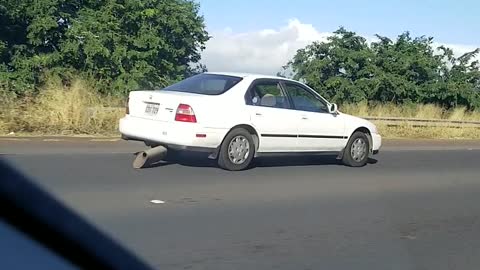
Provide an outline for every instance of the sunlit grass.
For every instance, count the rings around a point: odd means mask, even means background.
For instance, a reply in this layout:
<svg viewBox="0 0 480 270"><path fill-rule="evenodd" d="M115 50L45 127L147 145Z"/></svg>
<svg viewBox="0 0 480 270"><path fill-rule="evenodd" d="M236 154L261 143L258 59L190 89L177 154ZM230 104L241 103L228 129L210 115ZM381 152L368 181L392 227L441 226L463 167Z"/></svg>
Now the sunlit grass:
<svg viewBox="0 0 480 270"><path fill-rule="evenodd" d="M398 105L390 103L384 104L375 104L373 105L365 103L360 103L358 104L345 104L340 107L340 111L357 116L372 117L400 117L424 119L444 119L453 120L476 121L480 121L480 112L476 111L469 111L464 107L459 107L449 110L443 108L432 104L418 104Z"/></svg>
<svg viewBox="0 0 480 270"><path fill-rule="evenodd" d="M95 134L104 135L117 133L118 125L118 120L124 113L124 108L116 108L112 110L105 110L104 107L119 107L123 101L119 98L102 96L97 94L84 81L78 80L73 82L70 87L65 87L57 82L51 82L42 89L39 95L34 98L28 98L12 100L8 103L0 118L0 130L3 134L12 132L19 133L24 133L58 135L85 134Z"/></svg>
<svg viewBox="0 0 480 270"><path fill-rule="evenodd" d="M421 104L415 105L379 104L373 105L367 105L367 103L362 103L358 104L346 104L341 106L340 110L346 113L362 117L401 117L423 119L440 119L451 120L474 121L480 121L480 112L476 111L469 111L463 107L458 107L450 110L446 110L438 106L430 104L425 105ZM480 139L480 129L469 127L458 128L450 127L420 127L405 123L399 123L399 126L388 126L385 122L375 121L380 133L386 138L427 138L450 139Z"/></svg>
<svg viewBox="0 0 480 270"><path fill-rule="evenodd" d="M10 95L0 92L0 135L6 135L11 132L24 135L109 135L118 136L118 119L124 115L124 98L104 96L97 94L85 81L77 80L68 87L63 86L59 81L51 80L40 92L35 98L30 97L18 99ZM435 105L410 104L406 105L386 104L369 105L365 103L358 104L345 104L340 106L340 111L362 117L402 117L426 119L442 119L472 121L480 121L480 111L469 111L462 107L447 110ZM380 133L386 138L437 138L480 139L480 129L470 128L426 127L415 127L410 124L403 123L399 126L392 127L383 122L376 122Z"/></svg>

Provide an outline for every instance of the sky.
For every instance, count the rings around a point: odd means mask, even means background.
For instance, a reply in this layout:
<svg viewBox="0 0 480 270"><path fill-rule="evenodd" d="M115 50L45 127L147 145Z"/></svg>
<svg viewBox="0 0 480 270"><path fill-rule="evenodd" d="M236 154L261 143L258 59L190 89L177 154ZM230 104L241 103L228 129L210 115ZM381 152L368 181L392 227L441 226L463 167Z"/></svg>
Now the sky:
<svg viewBox="0 0 480 270"><path fill-rule="evenodd" d="M433 36L436 45L446 45L452 48L457 55L473 50L480 46L480 1L476 0L382 0L346 0L342 1L304 0L197 0L200 4L200 14L204 16L206 26L211 38L206 45L206 49L202 54L202 61L210 71L229 71L274 74L291 59L297 50L304 47L314 41L322 41L340 26L344 26L347 30L354 31L370 40L377 34L393 38L405 31L409 31L413 36Z"/></svg>

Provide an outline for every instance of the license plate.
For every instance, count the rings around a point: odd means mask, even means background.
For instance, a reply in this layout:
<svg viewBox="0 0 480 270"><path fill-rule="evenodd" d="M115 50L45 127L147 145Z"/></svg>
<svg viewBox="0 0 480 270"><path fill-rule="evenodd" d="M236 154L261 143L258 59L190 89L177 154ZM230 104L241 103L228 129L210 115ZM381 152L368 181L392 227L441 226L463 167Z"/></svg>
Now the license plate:
<svg viewBox="0 0 480 270"><path fill-rule="evenodd" d="M159 107L160 104L156 103L147 103L145 110L145 113L149 115L156 115L158 113Z"/></svg>

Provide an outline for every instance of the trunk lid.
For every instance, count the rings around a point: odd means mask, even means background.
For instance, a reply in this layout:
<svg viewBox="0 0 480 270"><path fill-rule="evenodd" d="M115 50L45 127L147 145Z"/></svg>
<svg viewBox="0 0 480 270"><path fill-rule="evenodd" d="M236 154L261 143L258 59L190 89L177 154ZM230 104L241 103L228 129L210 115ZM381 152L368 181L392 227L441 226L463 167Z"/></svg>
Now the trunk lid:
<svg viewBox="0 0 480 270"><path fill-rule="evenodd" d="M175 116L177 108L180 104L187 104L191 106L196 114L198 112L194 109L200 104L199 100L206 97L203 95L181 92L156 90L154 91L131 91L129 97L129 110L131 116L160 121L171 122L175 121Z"/></svg>

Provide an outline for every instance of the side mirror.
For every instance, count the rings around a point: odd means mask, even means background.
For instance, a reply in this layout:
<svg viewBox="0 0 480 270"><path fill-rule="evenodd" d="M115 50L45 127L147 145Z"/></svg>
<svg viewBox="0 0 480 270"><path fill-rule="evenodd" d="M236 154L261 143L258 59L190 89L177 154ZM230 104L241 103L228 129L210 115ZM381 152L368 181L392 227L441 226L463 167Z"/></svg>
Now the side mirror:
<svg viewBox="0 0 480 270"><path fill-rule="evenodd" d="M331 105L330 103L329 109L329 113L333 114L337 114L338 112L338 108L337 104L333 103Z"/></svg>

